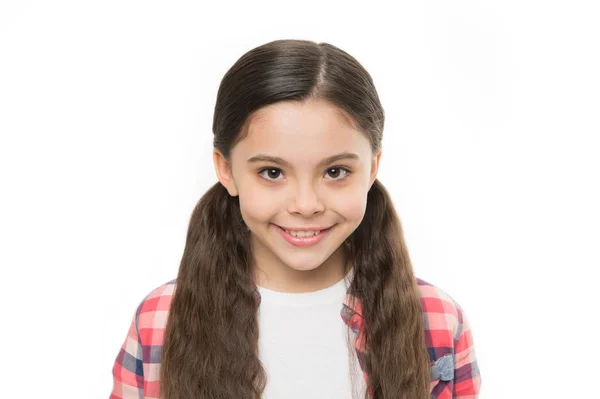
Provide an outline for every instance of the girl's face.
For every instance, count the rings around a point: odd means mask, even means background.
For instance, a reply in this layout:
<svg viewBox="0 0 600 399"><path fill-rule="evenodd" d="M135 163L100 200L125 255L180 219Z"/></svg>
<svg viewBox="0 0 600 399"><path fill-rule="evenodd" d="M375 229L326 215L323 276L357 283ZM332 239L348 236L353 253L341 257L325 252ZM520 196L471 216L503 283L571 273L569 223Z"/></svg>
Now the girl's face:
<svg viewBox="0 0 600 399"><path fill-rule="evenodd" d="M232 196L239 196L242 217L251 231L251 244L257 269L257 283L264 287L282 291L301 292L325 288L340 280L345 266L343 241L359 226L365 212L367 193L376 178L381 152L373 156L368 138L352 127L338 108L323 100L312 100L303 103L281 102L264 107L256 113L249 124L248 135L232 149L230 163L226 161L218 151L214 150L214 160L218 178ZM317 234L318 242L299 245L279 227L290 230L313 229L328 229Z"/></svg>

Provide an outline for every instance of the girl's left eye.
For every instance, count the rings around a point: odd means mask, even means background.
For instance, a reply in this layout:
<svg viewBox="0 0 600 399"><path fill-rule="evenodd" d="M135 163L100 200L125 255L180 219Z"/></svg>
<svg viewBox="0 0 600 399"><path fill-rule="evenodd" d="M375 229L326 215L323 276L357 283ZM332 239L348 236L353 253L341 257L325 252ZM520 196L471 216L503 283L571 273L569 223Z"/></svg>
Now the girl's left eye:
<svg viewBox="0 0 600 399"><path fill-rule="evenodd" d="M327 180L341 180L347 177L351 172L350 170L344 167L333 167L327 169L327 174L336 175L331 179ZM279 168L264 168L259 171L259 175L268 181L272 181L273 182L279 180L275 178L282 172ZM267 172L268 177L264 177L264 173ZM330 172L335 171L334 174ZM341 177L336 177L341 175Z"/></svg>

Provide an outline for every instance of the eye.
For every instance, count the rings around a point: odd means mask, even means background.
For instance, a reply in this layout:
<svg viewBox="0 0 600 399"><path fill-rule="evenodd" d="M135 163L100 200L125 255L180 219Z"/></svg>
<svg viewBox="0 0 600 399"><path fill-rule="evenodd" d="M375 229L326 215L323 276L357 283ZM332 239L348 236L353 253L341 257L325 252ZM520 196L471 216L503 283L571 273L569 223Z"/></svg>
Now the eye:
<svg viewBox="0 0 600 399"><path fill-rule="evenodd" d="M330 174L332 175L336 175L331 180L341 180L345 178L350 174L350 170L344 167L334 167L327 169L327 174L333 171L335 172ZM339 176L343 171L342 177L338 178L337 176Z"/></svg>
<svg viewBox="0 0 600 399"><path fill-rule="evenodd" d="M280 175L281 170L277 168L264 168L259 171L259 175L265 179L269 181L275 181L280 179L275 179L275 178L279 173ZM266 171L268 175L268 178L263 175Z"/></svg>
<svg viewBox="0 0 600 399"><path fill-rule="evenodd" d="M328 174L333 177L326 180L331 180L338 181L342 180L348 177L352 173L349 169L345 167L338 166L338 167L327 168L326 174ZM271 168L264 168L259 171L259 175L266 180L272 182L279 180L281 180L276 178L283 172L278 168L269 167Z"/></svg>

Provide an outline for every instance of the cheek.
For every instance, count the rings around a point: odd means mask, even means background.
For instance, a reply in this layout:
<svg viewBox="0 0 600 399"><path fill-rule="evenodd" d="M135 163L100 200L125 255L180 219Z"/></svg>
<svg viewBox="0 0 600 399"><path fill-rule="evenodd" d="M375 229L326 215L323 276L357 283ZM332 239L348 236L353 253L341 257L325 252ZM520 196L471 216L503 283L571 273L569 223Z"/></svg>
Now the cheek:
<svg viewBox="0 0 600 399"><path fill-rule="evenodd" d="M267 205L270 204L266 201L262 203L248 204L243 205L240 201L240 208L242 216L247 223L250 224L258 222L262 223L268 221L272 218L275 213L273 209L272 205Z"/></svg>
<svg viewBox="0 0 600 399"><path fill-rule="evenodd" d="M277 206L272 194L270 196L267 190L249 190L251 191L240 190L239 200L240 202L240 209L242 216L248 225L249 224L265 221L271 219L276 212Z"/></svg>
<svg viewBox="0 0 600 399"><path fill-rule="evenodd" d="M344 197L344 199L339 201L332 205L332 209L337 213L343 217L346 221L351 222L355 224L359 224L363 217L365 212L366 206L366 196L361 196L363 195L357 193L357 195L353 196Z"/></svg>
<svg viewBox="0 0 600 399"><path fill-rule="evenodd" d="M365 213L367 201L367 194L366 189L361 185L357 184L348 187L329 198L327 205L329 209L339 215L348 223L358 225L362 220Z"/></svg>

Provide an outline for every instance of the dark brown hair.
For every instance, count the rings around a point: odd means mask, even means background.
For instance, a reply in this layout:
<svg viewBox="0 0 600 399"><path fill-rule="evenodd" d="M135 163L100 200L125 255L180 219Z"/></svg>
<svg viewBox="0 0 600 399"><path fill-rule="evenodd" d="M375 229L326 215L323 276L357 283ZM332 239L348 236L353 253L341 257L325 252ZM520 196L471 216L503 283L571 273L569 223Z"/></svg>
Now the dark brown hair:
<svg viewBox="0 0 600 399"><path fill-rule="evenodd" d="M259 331L257 316L257 293L253 278L253 260L249 242L250 234L242 218L238 198L230 196L221 183L217 183L204 194L193 211L166 327L161 364L160 387L162 399L259 399L266 385L266 374L257 354ZM369 375L367 392L372 392L374 399L391 398L429 399L430 363L425 340L424 319L417 283L412 268L401 225L388 192L377 179L368 193L364 219L346 241L353 263L355 277L350 286L353 293L361 302L364 321L364 339L367 350L366 367ZM384 125L384 111L370 75L355 58L331 44L300 40L278 40L257 47L244 54L225 74L218 90L213 122L214 146L229 160L231 150L243 137L252 114L264 106L281 101L303 101L315 98L324 99L339 107L369 140L374 154L380 150Z"/></svg>

